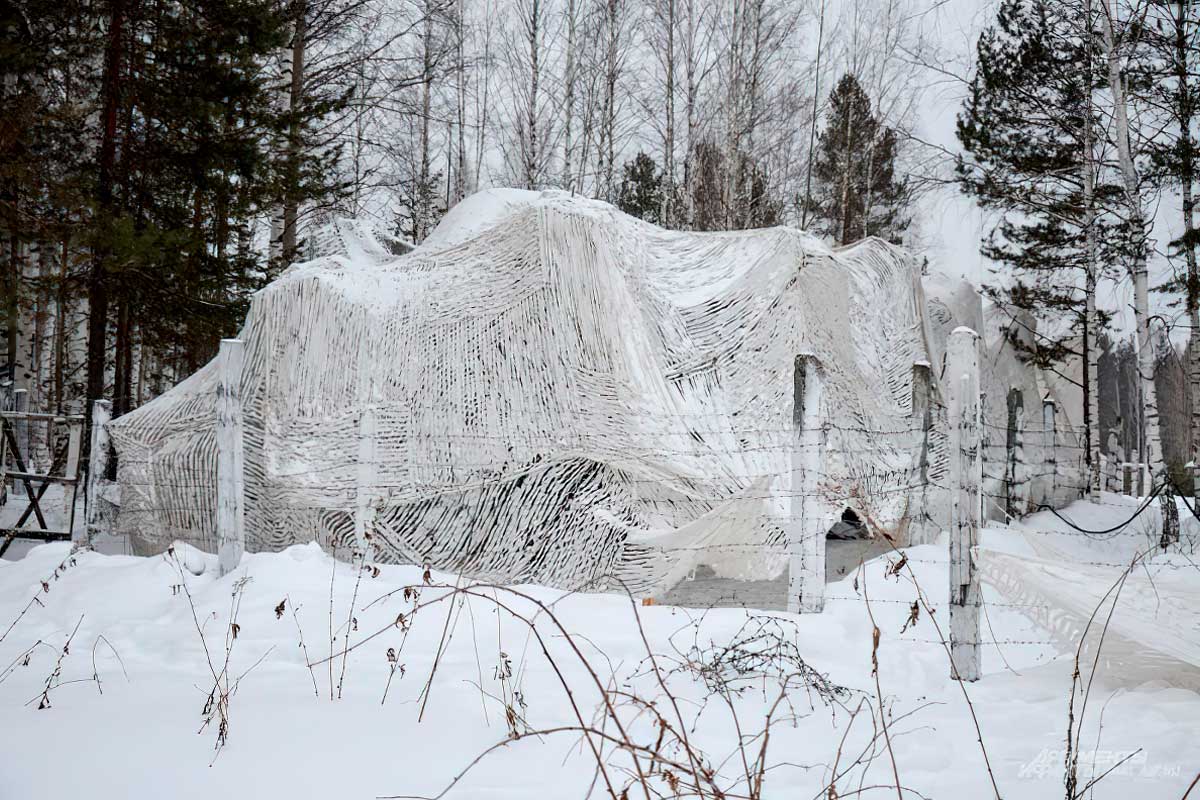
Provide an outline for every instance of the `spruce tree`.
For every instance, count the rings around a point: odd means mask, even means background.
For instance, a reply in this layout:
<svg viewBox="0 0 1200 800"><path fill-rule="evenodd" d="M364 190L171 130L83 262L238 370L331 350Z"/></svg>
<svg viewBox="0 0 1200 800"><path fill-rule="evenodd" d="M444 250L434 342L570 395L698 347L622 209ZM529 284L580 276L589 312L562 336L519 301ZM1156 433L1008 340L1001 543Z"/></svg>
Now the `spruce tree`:
<svg viewBox="0 0 1200 800"><path fill-rule="evenodd" d="M1051 367L1081 353L1078 344L1086 324L1084 275L1120 257L1122 221L1101 212L1118 198L1119 187L1104 181L1096 143L1089 149L1085 140L1090 109L1092 131L1101 130L1099 116L1087 99L1095 86L1097 65L1081 37L1077 36L1078 21L1051 3L1004 0L996 24L981 35L978 45L978 68L957 123L957 135L965 151L956 164L962 190L998 217L981 244L981 253L1004 267L1004 280L986 290L1004 307L1032 314L1039 328L1025 354L1042 367ZM1098 263L1091 266L1087 240L1089 226L1096 238ZM1094 181L1091 201L1087 196L1089 170Z"/></svg>
<svg viewBox="0 0 1200 800"><path fill-rule="evenodd" d="M117 87L104 86L101 118L112 125L103 129L97 175L98 211L91 242L105 304L93 306L92 339L102 361L89 366L103 376L110 372L104 358L111 340L114 414L129 410L135 403L133 384L135 342L154 353L181 353L174 372L190 373L214 353L219 338L235 332L249 298L265 271L260 254L247 245L254 224L278 198L284 158L271 147L292 121L279 109L265 64L286 44L288 20L280 6L270 0L199 0L166 12L147 0L121 0L122 25L109 49L117 55Z"/></svg>
<svg viewBox="0 0 1200 800"><path fill-rule="evenodd" d="M634 159L625 163L617 203L618 207L627 214L654 223L659 223L662 206L662 182L658 166L650 156L643 152L639 152Z"/></svg>
<svg viewBox="0 0 1200 800"><path fill-rule="evenodd" d="M981 242L981 253L1000 265L998 280L984 290L1008 316L1006 331L1013 346L1035 365L1056 371L1065 362L1078 358L1083 364L1084 381L1067 378L1082 388L1092 481L1098 481L1097 345L1108 316L1096 309L1096 286L1111 264L1118 263L1129 252L1130 232L1120 217L1108 210L1120 205L1121 188L1107 179L1113 172L1104 168L1103 125L1094 100L1102 69L1089 22L1060 3L1043 0L1003 0L995 24L983 32L977 45L977 70L957 122L957 135L964 149L956 166L961 188L996 220Z"/></svg>
<svg viewBox="0 0 1200 800"><path fill-rule="evenodd" d="M819 138L817 156L813 164L814 191L805 201L818 230L844 245L869 236L876 236L898 243L909 222L907 211L910 195L906 181L896 177L897 133L872 112L870 99L854 74L845 74L830 95L825 127Z"/></svg>

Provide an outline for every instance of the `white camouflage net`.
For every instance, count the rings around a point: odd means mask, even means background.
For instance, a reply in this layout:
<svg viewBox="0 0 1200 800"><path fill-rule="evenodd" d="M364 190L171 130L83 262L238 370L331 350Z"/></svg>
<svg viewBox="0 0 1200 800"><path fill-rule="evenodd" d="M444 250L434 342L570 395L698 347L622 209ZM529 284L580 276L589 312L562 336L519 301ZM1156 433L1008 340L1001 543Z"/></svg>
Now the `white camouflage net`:
<svg viewBox="0 0 1200 800"><path fill-rule="evenodd" d="M901 251L874 239L837 252L792 228L701 234L663 231L599 203L556 193L481 193L458 205L424 245L401 257L363 226L342 225L321 258L294 266L254 298L242 335L247 347L241 385L245 417L247 550L274 550L315 539L332 551L354 547L354 514L361 491L368 492L376 515L369 534L378 560L417 563L477 575L571 587L620 580L637 592L661 591L699 564L741 579L773 577L785 564L783 540L789 512L794 358L813 353L824 369L828 457L821 495L835 513L848 504L872 523L900 528L935 505L927 496L945 476L945 436L933 432L927 487L920 482L921 422L911 417L913 361L941 362L942 325L929 326L916 262ZM214 364L208 365L166 395L111 424L121 487L119 526L139 552L158 552L177 538L215 550ZM369 486L358 466L360 417L369 407L377 423Z"/></svg>

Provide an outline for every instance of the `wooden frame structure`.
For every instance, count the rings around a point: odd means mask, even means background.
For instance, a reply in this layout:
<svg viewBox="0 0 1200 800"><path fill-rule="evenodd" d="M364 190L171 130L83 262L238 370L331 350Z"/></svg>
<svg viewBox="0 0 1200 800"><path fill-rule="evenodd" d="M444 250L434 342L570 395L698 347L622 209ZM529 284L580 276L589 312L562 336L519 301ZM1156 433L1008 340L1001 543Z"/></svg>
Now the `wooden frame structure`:
<svg viewBox="0 0 1200 800"><path fill-rule="evenodd" d="M0 557L16 538L34 539L48 542L53 541L71 540L74 527L75 507L80 481L80 456L84 418L80 415L65 415L0 411L0 480L6 483L11 479L24 488L27 506L13 527L0 528ZM45 473L33 471L28 452L22 450L21 443L26 437L21 435L30 424L45 424L50 430L47 439L51 444L52 454L51 461ZM69 518L66 530L53 530L47 522L41 503L51 484L60 484L70 489ZM67 426L67 442L63 448L54 448L54 429L58 426ZM32 515L38 527L24 527ZM9 501L15 501L19 496L14 492Z"/></svg>

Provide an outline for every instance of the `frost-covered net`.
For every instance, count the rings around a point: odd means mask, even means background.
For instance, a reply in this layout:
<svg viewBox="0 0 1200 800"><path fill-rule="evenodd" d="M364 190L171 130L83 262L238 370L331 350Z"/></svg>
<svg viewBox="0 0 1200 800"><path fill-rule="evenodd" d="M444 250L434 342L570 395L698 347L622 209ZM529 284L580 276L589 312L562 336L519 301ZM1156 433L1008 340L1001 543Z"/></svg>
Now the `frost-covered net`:
<svg viewBox="0 0 1200 800"><path fill-rule="evenodd" d="M625 216L608 205L555 193L490 192L458 205L424 245L403 256L344 225L325 256L293 267L254 298L242 335L247 345L242 387L245 416L247 550L273 550L314 539L335 550L354 546L354 511L365 493L373 510L371 541L377 558L566 587L615 577L640 592L667 587L700 563L727 577L766 578L781 571L790 509L795 355L814 354L823 368L828 461L819 489L830 510L851 506L865 519L897 529L934 506L928 496L945 474L944 434L926 437L912 412L913 361L941 362L941 326L929 324L916 263L904 252L875 240L835 252L799 231L784 228L728 233L672 233ZM213 550L216 449L214 435L215 364L210 364L163 397L113 423L121 487L120 529L145 553L181 538ZM377 431L369 448L361 447L361 417L369 408ZM374 451L368 468L360 470L359 453Z"/></svg>

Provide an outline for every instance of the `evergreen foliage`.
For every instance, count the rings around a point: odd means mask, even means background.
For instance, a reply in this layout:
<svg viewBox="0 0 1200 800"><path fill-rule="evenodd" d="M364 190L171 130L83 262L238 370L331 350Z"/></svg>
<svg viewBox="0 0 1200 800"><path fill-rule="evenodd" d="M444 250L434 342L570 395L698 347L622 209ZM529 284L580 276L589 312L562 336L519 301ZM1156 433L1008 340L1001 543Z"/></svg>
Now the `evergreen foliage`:
<svg viewBox="0 0 1200 800"><path fill-rule="evenodd" d="M873 235L898 244L909 223L907 213L910 197L907 182L896 176L897 133L872 112L870 99L854 74L845 74L830 95L825 127L820 136L813 166L815 190L805 201L818 230L843 245Z"/></svg>
<svg viewBox="0 0 1200 800"><path fill-rule="evenodd" d="M660 171L653 158L644 152L639 152L634 159L623 165L623 176L617 202L618 207L626 213L644 220L655 223L660 223L663 190Z"/></svg>
<svg viewBox="0 0 1200 800"><path fill-rule="evenodd" d="M339 89L318 90L292 108L280 103L281 78L273 68L294 34L296 6L271 0L197 0L185 4L122 0L95 3L0 0L0 99L6 111L0 126L0 220L9 331L33 297L76 297L86 289L92 316L86 368L88 396L112 396L117 415L133 407L133 374L156 384L155 370L172 372L168 383L197 368L214 353L219 338L236 332L250 295L271 275L256 240L263 220L286 194L306 203L336 195L335 148L284 148L289 136L304 136L346 101ZM14 351L18 336L8 335L9 365L30 360ZM78 371L57 377L60 402L66 381L82 379Z"/></svg>
<svg viewBox="0 0 1200 800"><path fill-rule="evenodd" d="M1078 36L1079 22L1064 5L1040 0L1004 0L996 24L983 32L978 43L978 68L957 123L957 134L964 150L956 165L961 187L987 211L995 212L995 222L981 244L981 253L1006 268L1009 280L992 284L985 291L1004 308L1033 315L1037 331L1023 331L1012 340L1034 362L1046 368L1081 354L1079 343L1085 325L1088 207L1085 197L1085 172L1090 169L1096 177L1093 198L1094 230L1098 243L1098 268L1118 262L1129 246L1129 232L1120 218L1107 210L1120 205L1121 190L1100 167L1102 147L1097 143L1090 154L1085 151L1085 124L1091 112L1093 130L1103 130L1099 114L1087 100L1097 84L1100 66L1092 49Z"/></svg>

